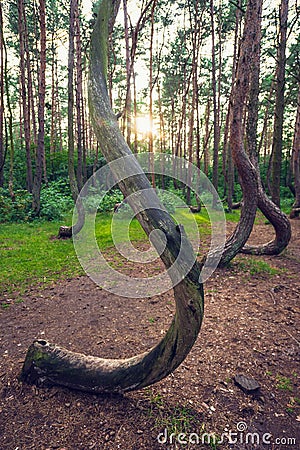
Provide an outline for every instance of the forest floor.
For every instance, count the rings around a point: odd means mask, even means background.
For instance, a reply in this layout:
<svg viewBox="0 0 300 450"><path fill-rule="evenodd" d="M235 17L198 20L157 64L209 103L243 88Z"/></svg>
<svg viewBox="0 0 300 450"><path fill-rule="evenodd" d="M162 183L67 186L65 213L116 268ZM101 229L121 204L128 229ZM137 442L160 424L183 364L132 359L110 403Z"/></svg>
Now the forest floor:
<svg viewBox="0 0 300 450"><path fill-rule="evenodd" d="M0 450L93 449L151 450L190 449L300 449L300 380L299 359L300 332L299 315L300 283L300 220L294 220L292 241L282 255L274 257L257 257L239 256L229 268L216 271L205 284L205 318L197 341L184 363L170 376L150 388L124 395L91 395L58 387L44 388L22 384L18 379L27 350L34 338L43 338L72 350L105 357L119 357L130 356L148 349L158 341L168 328L174 312L172 291L150 299L120 298L101 289L86 276L66 280L48 287L36 286L27 290L25 294L5 294L0 300L0 435ZM236 374L243 374L256 380L261 388L254 394L246 394L232 380ZM255 225L250 241L257 243L271 238L271 228L262 220ZM214 445L212 436L205 437L211 444L202 444L206 433L214 433L217 441ZM132 270L138 274L140 269L137 264ZM228 223L228 233L236 225ZM222 437L224 443L217 443ZM113 257L108 250L108 258Z"/></svg>

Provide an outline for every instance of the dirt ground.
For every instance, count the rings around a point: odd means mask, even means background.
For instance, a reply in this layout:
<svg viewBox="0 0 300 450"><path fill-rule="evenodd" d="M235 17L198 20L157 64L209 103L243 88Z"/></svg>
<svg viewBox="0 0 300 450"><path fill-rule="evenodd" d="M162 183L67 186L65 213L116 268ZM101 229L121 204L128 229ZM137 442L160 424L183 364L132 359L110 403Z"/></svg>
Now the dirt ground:
<svg viewBox="0 0 300 450"><path fill-rule="evenodd" d="M37 286L30 289L23 295L5 295L0 302L11 305L0 310L0 450L58 449L62 450L115 449L133 450L208 449L300 449L300 384L299 355L300 336L299 315L300 281L300 220L293 220L293 240L282 255L274 257L238 257L230 268L219 270L205 283L205 317L197 342L183 364L171 376L149 388L124 395L91 395L59 387L41 388L21 383L18 379L27 350L34 338L43 338L72 350L104 357L119 357L130 356L148 349L158 341L168 328L174 312L172 291L151 299L131 299L117 297L101 289L85 276L72 279L44 288ZM238 373L253 378L259 383L260 389L254 394L246 394L232 380ZM252 242L263 242L272 235L270 227L263 222L256 225L251 237ZM254 261L265 261L272 267L278 269L277 273L269 274L263 269L254 274L250 273ZM229 231L235 226L229 223Z"/></svg>

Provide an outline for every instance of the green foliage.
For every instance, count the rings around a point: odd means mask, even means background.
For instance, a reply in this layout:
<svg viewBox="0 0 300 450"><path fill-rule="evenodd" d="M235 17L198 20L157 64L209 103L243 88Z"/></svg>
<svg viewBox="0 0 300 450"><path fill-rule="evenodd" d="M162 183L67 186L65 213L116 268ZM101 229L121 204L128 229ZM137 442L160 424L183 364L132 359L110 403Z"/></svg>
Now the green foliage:
<svg viewBox="0 0 300 450"><path fill-rule="evenodd" d="M102 197L97 188L89 188L89 195L85 198L84 202L86 207L89 212L96 210L100 213L113 211L116 204L121 203L124 201L123 195L119 189L112 190L106 194ZM158 190L158 197L169 213L174 213L176 208L176 198L170 193L166 191ZM121 214L129 211L130 206L124 202L119 210L120 215Z"/></svg>
<svg viewBox="0 0 300 450"><path fill-rule="evenodd" d="M110 191L103 196L102 195L98 188L90 187L89 192L84 201L85 207L88 212L92 212L96 210L100 213L113 211L116 204L121 203L124 199L123 195L119 189L114 189Z"/></svg>
<svg viewBox="0 0 300 450"><path fill-rule="evenodd" d="M41 205L40 218L48 221L62 219L65 214L73 207L73 202L68 182L64 180L57 180L59 181L52 182L47 186L43 186L41 193ZM11 198L8 189L0 189L0 223L11 222L17 222L15 223L25 222L33 220L31 208L32 200L32 195L25 190L16 190L14 193L14 198Z"/></svg>
<svg viewBox="0 0 300 450"><path fill-rule="evenodd" d="M0 188L0 223L9 222L21 222L28 221L30 217L30 212L32 197L26 190L18 190L14 192L14 198L11 197L7 189Z"/></svg>
<svg viewBox="0 0 300 450"><path fill-rule="evenodd" d="M69 185L65 180L57 180L59 181L51 182L47 187L43 187L41 191L41 205L40 218L50 221L62 219L64 216L74 205L70 190Z"/></svg>

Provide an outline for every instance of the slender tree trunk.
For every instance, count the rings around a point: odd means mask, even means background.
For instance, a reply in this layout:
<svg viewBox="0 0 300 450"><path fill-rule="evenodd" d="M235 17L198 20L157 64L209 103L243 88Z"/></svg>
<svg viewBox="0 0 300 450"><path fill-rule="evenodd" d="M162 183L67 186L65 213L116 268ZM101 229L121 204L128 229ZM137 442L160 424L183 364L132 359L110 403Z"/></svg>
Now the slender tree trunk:
<svg viewBox="0 0 300 450"><path fill-rule="evenodd" d="M82 53L81 38L80 15L78 2L77 0L75 8L75 19L74 24L75 32L76 50L73 51L76 53L76 110L77 136L77 181L78 191L82 190L83 184L83 140L82 117L82 98L83 92L82 85L83 81L82 76Z"/></svg>
<svg viewBox="0 0 300 450"><path fill-rule="evenodd" d="M2 3L0 3L0 187L3 187L4 183L4 170L5 158L7 142L5 144L4 133L4 108L5 110L4 101L4 95L5 73L4 39L3 26L3 22Z"/></svg>
<svg viewBox="0 0 300 450"><path fill-rule="evenodd" d="M31 53L29 47L28 31L26 11L26 3L22 0L24 5L23 14L24 36L25 60L26 64L27 80L27 104L29 117L30 129L30 137L31 143L33 143L36 151L37 143L37 127L36 123L35 100L35 96L33 90L33 68L31 62ZM36 63L38 66L38 61L36 57ZM38 35L35 33L35 37ZM36 46L37 44L37 38L36 40ZM38 54L38 50L36 53ZM34 25L35 27L35 20Z"/></svg>
<svg viewBox="0 0 300 450"><path fill-rule="evenodd" d="M218 174L219 154L220 132L220 117L218 108L217 93L216 67L216 59L215 48L216 44L215 39L215 33L214 10L214 0L210 0L211 31L212 43L212 84L213 106L214 127L213 140L213 179L212 181L216 191L218 191ZM218 201L214 195L213 202L215 208L217 206L216 202Z"/></svg>
<svg viewBox="0 0 300 450"><path fill-rule="evenodd" d="M70 12L69 35L68 69L68 169L69 179L72 195L74 202L76 202L78 195L78 187L75 174L74 156L75 150L74 122L74 73L75 51L74 41L75 33L75 20L76 8L77 0L70 0Z"/></svg>
<svg viewBox="0 0 300 450"><path fill-rule="evenodd" d="M288 18L288 0L281 0L280 11L279 17L280 17L278 45L277 52L276 88L276 98L274 118L273 143L272 148L272 201L280 208L280 184L282 160L282 144L284 108L285 71L286 59L287 22Z"/></svg>
<svg viewBox="0 0 300 450"><path fill-rule="evenodd" d="M35 215L39 215L40 211L40 195L42 182L42 178L45 158L45 106L46 84L46 11L45 0L40 0L40 48L40 58L39 79L38 98L39 96L38 111L38 121L39 125L38 136L38 142L36 156L36 161L35 174L32 194L33 196L32 208Z"/></svg>
<svg viewBox="0 0 300 450"><path fill-rule="evenodd" d="M300 216L300 84L299 82L298 100L294 134L292 154L292 168L294 176L295 200L293 206L290 214L290 218L294 218Z"/></svg>
<svg viewBox="0 0 300 450"><path fill-rule="evenodd" d="M9 175L8 186L10 195L13 201L15 197L13 185L14 167L14 147L13 124L13 113L11 103L9 88L10 84L9 84L7 53L6 43L4 38L3 19L2 3L0 1L0 19L1 23L0 34L1 32L0 38L2 43L3 49L2 59L3 69L3 85L1 89L4 88L6 96L6 101L8 113L8 129L9 137L7 140L6 145L9 146L10 161L9 168ZM4 99L3 101L3 108L4 106ZM4 98L4 92L3 94L3 100Z"/></svg>
<svg viewBox="0 0 300 450"><path fill-rule="evenodd" d="M124 20L125 39L126 57L126 71L127 77L126 84L127 82L126 93L125 108L124 112L125 116L124 118L125 126L126 134L125 132L127 143L130 148L131 142L131 72L130 47L129 34L128 19L127 4L127 0L123 0Z"/></svg>
<svg viewBox="0 0 300 450"><path fill-rule="evenodd" d="M257 152L260 156L264 143L264 150L263 155L264 153L263 160L265 166L266 164L266 160L267 154L266 152L268 137L267 138L268 133L269 109L270 109L271 99L273 94L274 86L274 82L272 82L270 88L269 94L267 99L267 103L264 115L263 126Z"/></svg>
<svg viewBox="0 0 300 450"><path fill-rule="evenodd" d="M25 34L24 21L24 0L18 0L18 23L20 47L20 75L21 87L22 109L23 122L26 153L27 180L27 188L29 192L32 192L33 182L32 163L31 159L30 138L30 123L28 105L28 98L26 86L26 79L25 74L26 70L25 55L25 47L24 38Z"/></svg>
<svg viewBox="0 0 300 450"><path fill-rule="evenodd" d="M50 138L50 158L55 153L56 145L56 136L57 116L56 111L57 113L56 96L56 70L55 70L57 62L56 61L56 51L54 41L55 35L54 37L54 31L51 36L51 54L52 58L51 71L51 115Z"/></svg>
<svg viewBox="0 0 300 450"><path fill-rule="evenodd" d="M83 185L87 180L88 176L87 175L87 137L86 116L86 111L83 91L82 89L81 96L81 113L82 115L81 119L82 123L82 144L83 164L82 172L83 178Z"/></svg>
<svg viewBox="0 0 300 450"><path fill-rule="evenodd" d="M32 382L45 381L95 393L108 392L124 392L145 387L158 381L170 374L186 357L193 345L199 332L203 316L203 287L199 284L200 270L196 261L191 270L174 288L174 294L176 305L176 314L172 323L164 338L150 351L129 359L116 360L97 358L74 353L50 344L43 340L35 341L28 351L22 372L22 379ZM125 197L135 194L135 199L130 204L148 236L154 229L160 229L166 237L167 245L161 256L166 268L170 268L178 257L183 239L184 255L182 265L189 263L190 258L194 259L192 247L182 231L182 227L176 225L167 212L161 209L161 205L147 178L131 153L120 132L114 113L109 107L110 102L108 97L106 81L108 25L109 16L114 5L111 0L102 0L95 29L92 36L90 80L90 101L94 126L97 137L103 144L103 151L115 175L122 169L117 163L117 159L126 157L127 165L123 179L119 184ZM144 188L148 188L151 204L150 209L145 206L145 197L139 194ZM125 176L132 174L137 169L136 176Z"/></svg>
<svg viewBox="0 0 300 450"><path fill-rule="evenodd" d="M151 22L150 41L150 45L149 68L149 119L150 123L149 142L149 152L152 158L151 163L151 176L152 186L155 187L155 178L154 169L152 169L154 163L153 158L154 158L153 151L154 153L153 142L153 92L154 88L153 73L153 51L154 29L154 17L157 0L154 0L152 5L151 12Z"/></svg>
<svg viewBox="0 0 300 450"><path fill-rule="evenodd" d="M59 238L70 238L81 230L84 224L85 217L84 214L84 209L81 201L77 202L78 197L79 193L77 181L75 173L74 155L75 151L74 122L74 74L75 52L75 45L74 43L76 27L75 23L76 17L77 0L70 0L70 10L69 33L68 69L68 172L71 191L74 202L77 203L78 219L76 224L71 227L65 226L61 226L58 233Z"/></svg>
<svg viewBox="0 0 300 450"><path fill-rule="evenodd" d="M137 122L137 96L136 81L136 77L134 71L133 72L133 83L134 101L134 143L133 150L135 154L138 152L138 141Z"/></svg>
<svg viewBox="0 0 300 450"><path fill-rule="evenodd" d="M207 177L208 175L210 161L209 148L209 143L211 132L211 130L209 125L210 117L211 98L208 96L207 105L206 104L205 115L205 132L203 145L204 159L204 172Z"/></svg>
<svg viewBox="0 0 300 450"><path fill-rule="evenodd" d="M199 17L198 4L197 0L194 6L195 9L194 14L190 10L190 21L191 29L193 29L192 36L192 67L191 71L192 87L192 96L189 115L188 132L188 160L190 164L188 170L186 194L186 201L188 205L191 205L191 191L190 187L191 183L191 172L190 167L192 167L193 160L194 140L195 111L196 107L197 92L198 88L197 81L197 65L199 53L199 31L197 23L200 23Z"/></svg>

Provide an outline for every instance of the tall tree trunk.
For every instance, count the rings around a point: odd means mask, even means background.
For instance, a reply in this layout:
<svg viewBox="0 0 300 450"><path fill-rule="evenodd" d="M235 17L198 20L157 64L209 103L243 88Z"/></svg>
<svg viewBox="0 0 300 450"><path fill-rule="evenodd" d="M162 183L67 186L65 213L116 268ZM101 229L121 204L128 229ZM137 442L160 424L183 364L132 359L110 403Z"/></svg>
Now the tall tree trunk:
<svg viewBox="0 0 300 450"><path fill-rule="evenodd" d="M290 218L294 218L300 216L300 81L299 84L297 108L295 126L293 143L292 156L292 167L294 178L295 200L290 214Z"/></svg>
<svg viewBox="0 0 300 450"><path fill-rule="evenodd" d="M176 307L176 314L172 323L164 338L150 351L128 359L117 360L97 358L76 353L54 346L43 340L35 341L29 349L22 371L22 379L33 382L42 380L94 393L109 392L124 392L145 387L158 381L170 374L187 356L197 337L203 317L203 287L199 283L200 270L196 261L191 270L174 288ZM111 0L102 0L96 25L92 37L90 78L90 101L92 117L97 137L103 144L103 151L115 175L119 176L123 166L116 161L121 157L122 161L126 158L126 165L123 180L119 184L125 197L134 194L135 201L131 201L131 205L148 236L155 229L160 229L167 238L166 248L161 257L167 269L177 260L181 246L181 240L184 239L184 264L194 257L191 245L182 232L182 228L176 225L166 211L161 209L161 205L147 178L131 153L121 134L113 111L109 108L110 102L108 97L106 81L106 60L109 16L115 3ZM148 190L152 205L151 209L145 208L145 197L139 194L144 188ZM132 176L132 169L136 175Z"/></svg>
<svg viewBox="0 0 300 450"><path fill-rule="evenodd" d="M240 47L240 51L237 68L235 84L233 88L232 103L232 118L230 126L230 143L233 159L238 172L243 194L243 203L239 222L233 234L227 239L224 251L219 264L220 267L227 265L236 255L244 245L249 237L253 227L257 205L258 187L257 174L256 170L245 151L244 146L244 131L243 127L244 119L244 113L249 87L250 78L255 62L253 59L253 49L256 43L256 37L260 30L260 21L262 4L262 0L249 0L247 6L243 35Z"/></svg>
<svg viewBox="0 0 300 450"><path fill-rule="evenodd" d="M131 70L130 47L129 34L128 19L127 4L127 0L123 0L124 22L125 37L126 59L126 73L127 77L126 82L127 83L126 90L125 108L124 112L125 116L124 118L125 126L126 133L125 133L128 146L130 147L131 143L131 74L132 74Z"/></svg>
<svg viewBox="0 0 300 450"><path fill-rule="evenodd" d="M74 74L75 52L75 43L74 43L76 27L75 20L76 22L76 16L77 0L70 0L70 10L69 33L68 69L68 172L71 191L74 202L77 206L78 218L76 224L71 227L65 226L61 226L59 229L59 238L70 238L81 230L84 224L85 217L83 204L80 200L77 202L79 191L75 171L74 155L75 151L74 122Z"/></svg>
<svg viewBox="0 0 300 450"><path fill-rule="evenodd" d="M10 83L9 84L7 53L6 43L4 37L3 20L3 16L2 3L0 3L0 17L1 25L0 32L1 34L0 38L2 43L3 49L2 63L3 65L3 79L2 81L3 85L1 89L5 90L7 108L8 112L8 129L9 137L7 140L6 145L9 146L10 161L9 168L9 178L8 182L9 192L12 199L16 198L13 189L14 163L14 147L13 124L13 113L12 109L9 89ZM4 106L4 92L3 94L3 108Z"/></svg>
<svg viewBox="0 0 300 450"><path fill-rule="evenodd" d="M282 144L283 128L284 106L285 73L286 57L287 24L288 16L288 0L281 0L279 19L280 20L277 53L276 85L276 99L274 117L273 144L272 147L272 201L280 208L280 184L282 160Z"/></svg>
<svg viewBox="0 0 300 450"><path fill-rule="evenodd" d="M210 117L210 113L211 101L210 96L208 96L207 105L206 104L205 115L205 132L203 145L204 161L204 172L206 176L208 176L209 166L210 161L209 148L209 143L211 132L210 126L209 125Z"/></svg>
<svg viewBox="0 0 300 450"><path fill-rule="evenodd" d="M31 158L30 137L30 122L28 106L28 98L26 86L26 79L25 74L26 70L25 55L25 44L24 37L25 39L24 12L24 0L18 0L18 26L20 46L20 75L21 87L22 109L24 132L26 155L27 179L27 188L29 192L32 192L33 183L32 162Z"/></svg>
<svg viewBox="0 0 300 450"><path fill-rule="evenodd" d="M150 45L149 68L149 119L150 123L149 142L149 150L151 161L151 176L152 186L155 187L154 161L153 160L154 156L153 154L154 150L153 145L153 92L154 88L153 73L153 51L154 29L154 19L155 11L157 0L154 0L152 5L151 12L151 22L150 41Z"/></svg>
<svg viewBox="0 0 300 450"><path fill-rule="evenodd" d="M228 210L231 211L233 206L234 182L234 166L233 161L232 154L229 142L229 132L230 124L232 120L232 102L233 88L235 80L236 75L239 37L241 18L241 0L239 0L235 13L235 29L234 38L233 59L232 70L231 89L230 98L228 104L228 108L226 118L224 134L223 151L223 173L225 181L224 186L224 193L227 197Z"/></svg>
<svg viewBox="0 0 300 450"><path fill-rule="evenodd" d="M27 101L29 118L30 126L30 133L31 143L34 144L35 150L36 152L37 142L37 129L36 120L35 103L35 99L33 81L33 74L34 70L31 63L31 52L29 46L29 41L27 20L26 7L27 3L24 2L23 16L24 32L24 37L25 57L27 77L27 94L28 96ZM36 19L35 1L33 5L34 16ZM37 36L37 32L35 32L35 38L36 36L35 45L37 46L38 39ZM38 74L38 58L36 58L37 72ZM38 50L36 47L36 54L38 54ZM36 27L35 20L34 21L34 27Z"/></svg>
<svg viewBox="0 0 300 450"><path fill-rule="evenodd" d="M52 32L51 39L51 55L52 59L51 70L51 114L50 137L50 159L55 152L56 148L56 137L57 135L56 131L57 123L57 119L56 86L56 66L57 62L56 57L56 50L54 40L55 39L54 32Z"/></svg>
<svg viewBox="0 0 300 450"><path fill-rule="evenodd" d="M134 107L133 105L134 111L134 141L133 152L136 154L138 151L138 139L137 120L137 97L136 80L136 76L134 72L133 73L133 89L134 97L133 101Z"/></svg>
<svg viewBox="0 0 300 450"><path fill-rule="evenodd" d="M77 134L77 171L76 175L77 181L78 191L82 190L83 184L83 140L82 117L82 112L83 78L82 55L81 36L80 15L79 6L77 0L75 7L75 16L74 25L75 31L76 51L74 50L76 54L76 112Z"/></svg>
<svg viewBox="0 0 300 450"><path fill-rule="evenodd" d="M5 158L7 142L5 144L4 133L4 109L5 111L4 102L4 95L5 73L5 60L4 41L3 22L2 3L0 3L0 187L3 187L4 183L4 170Z"/></svg>
<svg viewBox="0 0 300 450"><path fill-rule="evenodd" d="M68 171L69 179L72 195L74 202L76 202L79 193L78 188L75 172L74 156L75 150L74 122L74 74L75 52L74 40L75 34L75 19L77 0L70 0L70 11L69 34L69 41L68 64Z"/></svg>
<svg viewBox="0 0 300 450"><path fill-rule="evenodd" d="M218 176L219 154L220 132L220 116L218 108L217 91L216 68L216 63L215 44L216 46L215 37L215 33L214 10L214 0L210 0L211 31L212 43L212 83L213 105L214 128L213 139L213 172L212 181L215 188L216 192L218 192ZM217 207L217 199L215 195L213 201L215 207Z"/></svg>
<svg viewBox="0 0 300 450"><path fill-rule="evenodd" d="M258 207L273 226L276 234L275 239L263 245L257 246L246 245L240 252L244 253L260 255L265 254L269 255L278 254L288 245L291 235L291 229L289 221L285 214L270 200L266 194L261 180L257 148L257 131L259 104L259 86L260 64L261 18L261 17L260 18L260 28L256 35L256 42L253 48L252 55L253 59L249 97L247 129L246 137L248 153L252 162L256 169L258 180Z"/></svg>
<svg viewBox="0 0 300 450"><path fill-rule="evenodd" d="M186 191L186 201L188 205L191 205L191 169L193 162L194 140L195 115L198 86L197 79L198 81L198 75L197 66L199 54L200 42L200 32L199 28L201 21L199 17L199 4L198 0L197 0L193 6L194 10L192 11L190 7L189 15L190 25L192 31L192 66L191 70L192 90L192 96L189 114L188 127L188 160L190 164L188 171Z"/></svg>
<svg viewBox="0 0 300 450"><path fill-rule="evenodd" d="M40 9L39 7L40 25L40 58L39 79L38 98L39 96L38 111L38 121L39 125L38 136L38 142L36 156L36 161L35 174L32 194L33 194L32 208L35 215L39 215L40 211L40 196L45 156L45 106L46 84L46 11L45 0L39 0Z"/></svg>
<svg viewBox="0 0 300 450"><path fill-rule="evenodd" d="M266 107L264 115L263 126L261 133L260 141L259 142L257 151L260 156L264 143L263 161L264 165L266 165L267 153L266 151L268 138L268 131L269 111L274 88L274 82L272 82L270 88L269 95L268 95Z"/></svg>

